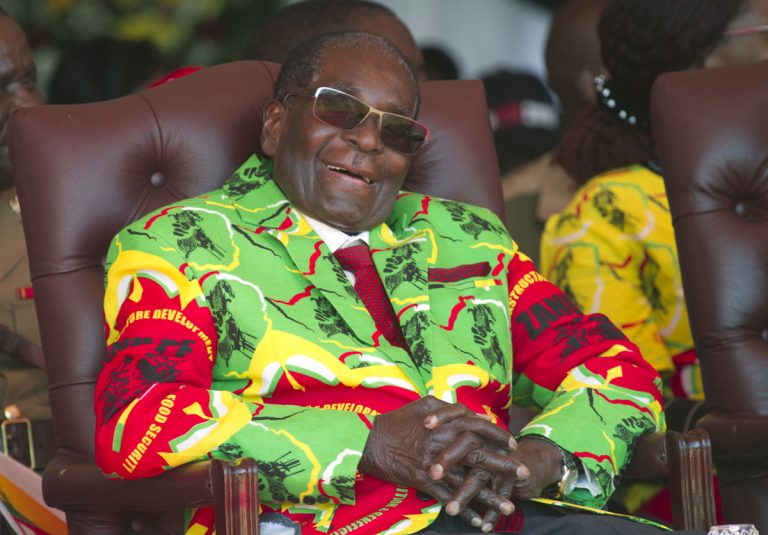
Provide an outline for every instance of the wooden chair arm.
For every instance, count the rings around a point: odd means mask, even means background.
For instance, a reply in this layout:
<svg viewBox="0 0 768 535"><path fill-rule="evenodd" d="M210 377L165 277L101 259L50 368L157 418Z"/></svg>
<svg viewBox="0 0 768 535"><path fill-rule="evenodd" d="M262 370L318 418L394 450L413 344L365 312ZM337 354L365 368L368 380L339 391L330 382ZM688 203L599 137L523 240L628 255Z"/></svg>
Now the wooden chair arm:
<svg viewBox="0 0 768 535"><path fill-rule="evenodd" d="M706 532L716 523L713 476L712 448L709 436L704 429L694 428L685 433L670 431L666 433L668 456L670 494L674 513L674 528L679 529L692 529Z"/></svg>
<svg viewBox="0 0 768 535"><path fill-rule="evenodd" d="M713 455L718 462L736 460L740 462L751 461L764 461L768 456L768 416L764 415L714 411L701 418L696 425L701 428L706 430L710 436L713 444Z"/></svg>
<svg viewBox="0 0 768 535"><path fill-rule="evenodd" d="M695 428L685 433L670 431L663 433L651 433L643 436L637 443L634 455L623 476L627 480L653 480L668 483L673 513L673 526L677 529L692 529L706 531L715 523L715 510L711 444L707 432L702 429Z"/></svg>
<svg viewBox="0 0 768 535"><path fill-rule="evenodd" d="M46 468L43 478L43 492L47 504L66 512L71 534L77 532L108 535L123 533L125 524L141 525L150 523L161 513L191 507L214 507L217 533L221 535L258 534L258 472L255 459L242 459L232 462L220 460L203 461L188 464L152 478L114 481L107 479L91 460L59 453Z"/></svg>
<svg viewBox="0 0 768 535"><path fill-rule="evenodd" d="M234 462L213 461L211 473L212 477L212 490L215 512L215 525L217 534L228 535L248 534L259 535L258 467L256 461L250 458L244 458Z"/></svg>

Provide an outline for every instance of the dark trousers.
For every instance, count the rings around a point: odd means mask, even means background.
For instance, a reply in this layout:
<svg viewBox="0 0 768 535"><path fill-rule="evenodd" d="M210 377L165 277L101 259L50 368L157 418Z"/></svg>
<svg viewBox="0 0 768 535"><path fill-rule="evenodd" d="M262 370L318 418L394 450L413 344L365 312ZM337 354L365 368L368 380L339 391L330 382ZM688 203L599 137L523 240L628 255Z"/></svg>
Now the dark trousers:
<svg viewBox="0 0 768 535"><path fill-rule="evenodd" d="M596 514L578 513L551 507L533 502L524 502L517 505L523 509L524 518L523 525L519 533L523 535L660 535L668 532L643 524L622 518ZM436 520L428 529L418 532L427 535L450 534L462 534L466 535L482 533L479 529L466 525L459 519L447 515L442 512ZM677 534L694 535L703 535L705 532L693 531L676 531Z"/></svg>

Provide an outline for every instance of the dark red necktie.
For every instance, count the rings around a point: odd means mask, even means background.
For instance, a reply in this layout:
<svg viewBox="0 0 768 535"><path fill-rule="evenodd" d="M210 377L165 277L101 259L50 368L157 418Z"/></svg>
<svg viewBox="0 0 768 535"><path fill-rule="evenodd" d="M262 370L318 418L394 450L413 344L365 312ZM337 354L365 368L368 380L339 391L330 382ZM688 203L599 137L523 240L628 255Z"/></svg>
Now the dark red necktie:
<svg viewBox="0 0 768 535"><path fill-rule="evenodd" d="M348 246L338 249L334 254L344 270L354 273L355 278L354 287L373 319L377 327L390 344L407 349L406 343L390 301L380 278L375 268L368 245L360 240L355 240Z"/></svg>

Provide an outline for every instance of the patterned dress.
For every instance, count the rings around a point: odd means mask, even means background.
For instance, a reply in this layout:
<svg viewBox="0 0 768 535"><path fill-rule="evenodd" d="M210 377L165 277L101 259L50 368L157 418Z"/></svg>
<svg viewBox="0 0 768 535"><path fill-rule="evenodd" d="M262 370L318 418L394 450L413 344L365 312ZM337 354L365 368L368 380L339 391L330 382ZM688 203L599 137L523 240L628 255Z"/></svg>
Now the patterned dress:
<svg viewBox="0 0 768 535"><path fill-rule="evenodd" d="M541 244L541 272L559 287L587 313L604 312L640 349L642 354L658 371L673 375L670 384L671 393L680 397L701 398L703 394L700 374L683 294L680 270L669 206L662 177L644 166L637 165L602 174L588 181L576 194L567 208L547 221Z"/></svg>
<svg viewBox="0 0 768 535"><path fill-rule="evenodd" d="M370 231L371 252L407 341L407 349L390 345L377 328L330 250L289 202L271 178L271 163L254 156L229 178L222 189L163 208L128 226L115 237L107 259L105 313L109 355L97 383L95 405L97 415L96 460L111 478L146 478L196 459L254 457L260 465L260 499L264 510L279 510L301 524L303 533L415 533L432 523L441 505L420 493L359 473L357 467L373 421L378 416L429 394L448 402L460 402L506 427L513 390L516 403L542 411L521 433L547 436L580 459L590 482L567 497L574 503L599 507L605 502L639 435L664 428L659 376L625 337L602 315L584 316L560 290L543 279L512 241L497 218L484 209L402 191L388 220ZM212 511L200 508L189 513L190 532L209 533L213 528Z"/></svg>

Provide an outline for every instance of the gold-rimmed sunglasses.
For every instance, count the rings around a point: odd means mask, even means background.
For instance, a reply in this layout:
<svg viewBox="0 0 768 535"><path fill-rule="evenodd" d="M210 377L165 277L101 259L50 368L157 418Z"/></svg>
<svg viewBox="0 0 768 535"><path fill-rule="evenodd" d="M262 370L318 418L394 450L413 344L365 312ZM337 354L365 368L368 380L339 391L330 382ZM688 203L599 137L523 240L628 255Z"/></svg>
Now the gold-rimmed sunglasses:
<svg viewBox="0 0 768 535"><path fill-rule="evenodd" d="M298 96L309 98L314 98L313 111L314 117L325 124L343 130L351 130L361 125L372 113L379 117L378 126L382 143L387 147L399 153L410 156L416 154L429 137L429 127L415 120L405 116L379 110L359 99L342 91L329 87L319 87L313 95L288 94L283 101L284 103L289 97Z"/></svg>

